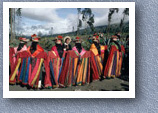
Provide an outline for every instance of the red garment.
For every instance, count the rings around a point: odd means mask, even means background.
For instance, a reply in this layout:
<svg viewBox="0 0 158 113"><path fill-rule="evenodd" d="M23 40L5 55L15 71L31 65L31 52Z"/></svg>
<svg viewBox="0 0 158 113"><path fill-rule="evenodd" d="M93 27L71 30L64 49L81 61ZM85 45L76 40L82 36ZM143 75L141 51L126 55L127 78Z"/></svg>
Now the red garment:
<svg viewBox="0 0 158 113"><path fill-rule="evenodd" d="M9 53L9 59L10 63L11 73L13 72L15 63L13 60L14 60L13 55L15 55L15 53L14 48L10 48Z"/></svg>
<svg viewBox="0 0 158 113"><path fill-rule="evenodd" d="M56 46L53 46L51 50L51 51L48 52L47 64L48 66L48 76L47 80L48 78L48 82L47 84L51 85L53 87L58 87L59 85L58 81L60 74L61 76L62 71L61 70L64 62L65 54L66 56L66 52L67 51L63 50L62 58L60 58L60 57L57 50ZM53 70L53 75L52 73ZM51 67L50 65L51 63ZM53 82L52 80L53 78Z"/></svg>
<svg viewBox="0 0 158 113"><path fill-rule="evenodd" d="M59 80L60 85L63 87L75 85L82 85L86 83L89 83L90 81L90 59L91 55L90 53L92 52L88 51L85 51L80 57L79 55L76 51L72 50L70 51L68 51L65 59L64 62L61 74Z"/></svg>
<svg viewBox="0 0 158 113"><path fill-rule="evenodd" d="M40 45L37 45L37 49L32 55L30 51L31 46L29 46L27 50L31 55L33 57L34 57L41 52L45 51L44 50Z"/></svg>
<svg viewBox="0 0 158 113"><path fill-rule="evenodd" d="M106 49L107 51L107 46L100 46L100 48L101 54L99 55L98 51L95 45L96 44L92 44L90 49L91 53L91 65L92 69L93 73L92 71L92 76L93 80L98 80L101 76L103 72L104 57L104 53Z"/></svg>
<svg viewBox="0 0 158 113"><path fill-rule="evenodd" d="M11 74L12 72L13 71L16 60L16 54L20 52L26 51L27 50L27 46L25 45L24 44L23 49L22 47L20 51L17 51L18 47L13 47L15 48L11 47L8 48L10 48L9 51L9 58L11 70Z"/></svg>
<svg viewBox="0 0 158 113"><path fill-rule="evenodd" d="M113 67L114 63L115 63L116 66L116 64L113 60L114 56L114 54L116 51L118 55L119 54L118 59L115 61L118 63L116 67L118 70L114 70L116 71L116 75L114 76L120 76L120 71L122 63L122 56L121 52L119 52L119 51L114 44L113 46L112 44L110 51L107 62L105 68L104 73L104 77L107 77L108 76L108 72L110 69L110 71L113 69L109 67L112 65ZM111 75L111 74L110 72L109 78Z"/></svg>
<svg viewBox="0 0 158 113"><path fill-rule="evenodd" d="M125 49L123 45L121 45L121 50L123 53L124 55L125 53Z"/></svg>
<svg viewBox="0 0 158 113"><path fill-rule="evenodd" d="M26 67L27 67L27 64L28 58L31 58L32 57L36 59L40 62L40 60L43 65L44 63L46 73L45 78L44 85L47 86L52 86L49 83L49 79L48 74L47 74L49 70L48 71L47 60L47 53L45 52L44 51L39 45L37 45L37 49L32 55L30 52L30 48L29 46L28 51L21 52L17 54L17 58L16 63L14 67L14 71L18 63L18 59L21 59L21 63L20 63L21 65L19 73L17 79L19 82L23 82L21 83L25 85L29 84L32 87L36 86L34 87L37 88L39 83L40 73L42 71L42 67L41 66L35 66L40 68L36 69L38 68L34 68L31 72L32 64L33 63L36 65L37 63L37 61L34 62L30 62L30 65L28 65L29 67L27 68ZM11 77L14 78L14 80L10 80L9 78L9 81L10 83L15 84L16 82L16 77L15 75L15 79L14 76L13 76L15 72L12 72L10 76L11 79ZM23 69L28 69L29 69L29 72L27 72L25 71L27 70L23 70L24 72L24 73L22 72L23 74L20 75L21 71L22 71L22 64L23 65L25 68ZM29 79L27 80L29 81L25 82L26 79L25 78ZM41 71L37 73L37 70ZM28 76L27 78L26 73L28 74ZM26 64L24 66L23 63ZM24 63L25 60L26 62L26 63ZM20 78L21 76L22 80ZM36 77L34 76L37 75ZM39 65L39 63L37 64ZM44 60L41 60L42 59ZM43 81L43 78L42 79ZM32 82L33 81L35 82Z"/></svg>
<svg viewBox="0 0 158 113"><path fill-rule="evenodd" d="M15 62L15 65L13 66L13 71L11 72L11 75L9 76L9 81L11 84L15 84L16 83L16 77L13 80L10 80L12 76L18 63L18 60L21 58L21 59L26 57L30 57L30 54L29 55L27 51L24 51L17 54L17 57L16 57L16 62ZM18 76L21 76L19 75L21 71L21 68L20 68L20 71L19 71ZM22 61L21 62L22 62ZM22 67L22 66L21 66Z"/></svg>

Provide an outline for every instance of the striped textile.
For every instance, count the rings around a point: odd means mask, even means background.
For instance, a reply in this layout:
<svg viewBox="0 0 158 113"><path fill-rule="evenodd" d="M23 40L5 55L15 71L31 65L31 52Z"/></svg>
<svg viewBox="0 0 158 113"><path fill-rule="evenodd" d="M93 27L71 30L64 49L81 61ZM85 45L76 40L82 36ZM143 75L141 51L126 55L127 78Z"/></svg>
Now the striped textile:
<svg viewBox="0 0 158 113"><path fill-rule="evenodd" d="M9 81L11 84L15 84L16 82L21 83L24 85L28 85L35 88L42 87L40 86L39 85L39 80L42 80L46 78L42 78L42 65L45 64L45 68L47 68L48 67L46 62L47 58L47 54L45 52L41 52L36 55L37 56L32 57L30 53L26 51L23 52L21 52L17 54L17 60L16 64L14 68L14 71L11 73ZM18 75L16 75L17 70L18 72L18 67L20 69ZM47 77L47 70L49 69L46 69L46 73L45 77Z"/></svg>
<svg viewBox="0 0 158 113"><path fill-rule="evenodd" d="M108 58L104 71L104 77L117 77L121 75L122 62L123 58L125 51L124 53L123 47L121 47L121 51L120 53L116 45L114 44L112 44L110 48L110 50Z"/></svg>
<svg viewBox="0 0 158 113"><path fill-rule="evenodd" d="M95 45L96 44L92 44L90 48L91 54L91 67L93 72L92 73L92 80L99 80L103 74L103 67L104 67L106 63L105 63L107 59L105 55L108 55L104 53L106 52L104 51L107 51L107 46L100 46L101 50L100 49L101 53L100 56L98 52L98 51Z"/></svg>
<svg viewBox="0 0 158 113"><path fill-rule="evenodd" d="M48 66L49 70L48 72L49 74L49 78L50 80L48 81L51 81L51 87L55 88L58 87L59 87L59 78L61 74L62 70L65 57L66 51L63 52L63 55L61 59L58 53L57 55L57 50L55 51L49 51L48 54L48 61L47 61L49 68Z"/></svg>
<svg viewBox="0 0 158 113"><path fill-rule="evenodd" d="M73 50L70 51L68 51L65 59L61 75L59 79L59 84L63 87L75 85L82 85L86 83L89 83L90 81L90 51L86 51L82 56L78 54L79 53Z"/></svg>

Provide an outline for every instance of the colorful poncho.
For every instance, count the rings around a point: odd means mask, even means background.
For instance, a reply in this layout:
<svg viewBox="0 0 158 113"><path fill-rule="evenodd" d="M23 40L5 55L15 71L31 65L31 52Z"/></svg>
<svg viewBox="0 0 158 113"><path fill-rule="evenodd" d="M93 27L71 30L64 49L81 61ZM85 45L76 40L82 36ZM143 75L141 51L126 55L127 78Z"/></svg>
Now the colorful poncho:
<svg viewBox="0 0 158 113"><path fill-rule="evenodd" d="M81 53L78 52L76 48L75 46L73 49L73 50L67 52L66 58L63 65L65 67L63 67L61 75L59 79L59 82L62 88L63 87L75 85L82 85L86 83L89 83L90 81L90 54L91 56L90 51L85 51L82 47L82 49Z"/></svg>
<svg viewBox="0 0 158 113"><path fill-rule="evenodd" d="M59 87L59 83L58 80L59 82L59 77L60 77L63 65L63 64L65 57L66 51L63 51L63 54L61 59L60 57L57 50L56 46L53 46L52 49L52 51L49 51L48 54L48 58L47 62L49 67L49 77L50 81L49 79L50 83L49 81L50 86L56 88L54 87Z"/></svg>
<svg viewBox="0 0 158 113"><path fill-rule="evenodd" d="M125 53L124 47L122 45L121 47L121 51L119 51L119 49L117 45L113 42L112 43L110 47L110 50L107 62L105 68L104 73L104 77L117 77L121 75L121 71L122 63L123 56Z"/></svg>
<svg viewBox="0 0 158 113"><path fill-rule="evenodd" d="M24 51L17 54L17 59L14 67L14 71L11 74L9 79L9 83L11 84L15 84L17 81L18 83L20 82L24 85L28 85L35 88L40 88L42 84L42 81L44 84L44 78L47 78L47 70L49 69L45 69L46 70L46 74L44 77L42 74L42 65L43 65L47 68L47 62L46 64L47 57L47 53L45 52L44 51L38 44L37 46L37 50L32 54L30 54L30 48L29 46L28 51ZM18 75L16 75L17 70L18 72L19 66L20 68Z"/></svg>
<svg viewBox="0 0 158 113"><path fill-rule="evenodd" d="M98 51L95 45L96 44L92 44L90 48L91 54L91 66L93 71L92 74L92 79L94 80L98 80L101 76L103 72L103 68L104 60L105 57L104 54L107 49L107 46L100 46L101 50L101 54L99 55Z"/></svg>
<svg viewBox="0 0 158 113"><path fill-rule="evenodd" d="M10 46L9 53L9 59L11 70L11 74L14 70L13 71L14 67L16 60L16 54L20 52L26 51L27 50L27 46L25 44L22 49L19 51L17 51L18 47L13 47L15 48L11 47Z"/></svg>
<svg viewBox="0 0 158 113"><path fill-rule="evenodd" d="M123 58L125 54L125 49L124 45L121 45L121 50Z"/></svg>

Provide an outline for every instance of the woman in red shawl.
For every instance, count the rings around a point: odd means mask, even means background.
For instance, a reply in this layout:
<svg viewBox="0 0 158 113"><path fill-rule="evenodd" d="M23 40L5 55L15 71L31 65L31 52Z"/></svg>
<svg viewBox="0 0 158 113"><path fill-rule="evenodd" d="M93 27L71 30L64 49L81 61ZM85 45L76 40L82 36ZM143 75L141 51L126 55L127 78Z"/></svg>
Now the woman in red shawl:
<svg viewBox="0 0 158 113"><path fill-rule="evenodd" d="M91 54L91 66L93 71L92 74L92 78L93 80L97 80L101 79L103 73L104 59L105 58L104 54L107 49L107 46L104 46L100 45L99 40L99 35L98 37L95 33L93 36L93 43L92 43L90 48Z"/></svg>
<svg viewBox="0 0 158 113"><path fill-rule="evenodd" d="M16 64L14 68L14 72L11 73L10 80L8 81L12 84L16 84L16 79L18 83L22 83L24 85L30 86L34 88L41 88L45 86L43 85L47 85L45 81L46 81L48 77L47 78L47 62L46 64L47 55L44 51L42 47L39 45L38 44L40 38L38 37L34 34L33 36L32 34L32 42L31 46L28 47L27 51L21 52L17 54L17 60ZM43 64L45 66L46 74L45 76L43 76L42 67ZM17 79L15 74L17 71L20 66L19 74L18 72L18 74Z"/></svg>
<svg viewBox="0 0 158 113"><path fill-rule="evenodd" d="M26 51L27 50L27 46L26 46L28 41L30 41L28 39L21 37L19 38L20 42L18 46L19 47L10 47L9 52L9 58L11 70L11 74L13 71L13 69L16 61L16 57L19 52ZM18 74L18 73L17 72L17 74Z"/></svg>
<svg viewBox="0 0 158 113"><path fill-rule="evenodd" d="M84 49L81 45L81 41L79 37L76 37L75 41L75 45L72 49L72 51L68 51L67 54L66 58L64 62L63 67L60 78L59 77L59 82L62 87L70 86L75 85L82 85L90 82L90 51L88 51L84 50Z"/></svg>
<svg viewBox="0 0 158 113"><path fill-rule="evenodd" d="M118 37L117 35L113 35L112 38L112 40L110 46L110 50L107 62L105 68L104 73L104 77L110 78L113 77L117 77L121 75L122 58L122 52L121 48L122 50L121 46L118 41Z"/></svg>
<svg viewBox="0 0 158 113"><path fill-rule="evenodd" d="M65 57L66 51L65 51L62 43L62 39L63 37L59 35L59 37L58 35L55 39L55 46L52 47L51 51L48 52L48 59L47 63L48 61L49 71L49 78L51 82L51 86L54 88L58 88L59 86L59 77L60 77L63 64Z"/></svg>

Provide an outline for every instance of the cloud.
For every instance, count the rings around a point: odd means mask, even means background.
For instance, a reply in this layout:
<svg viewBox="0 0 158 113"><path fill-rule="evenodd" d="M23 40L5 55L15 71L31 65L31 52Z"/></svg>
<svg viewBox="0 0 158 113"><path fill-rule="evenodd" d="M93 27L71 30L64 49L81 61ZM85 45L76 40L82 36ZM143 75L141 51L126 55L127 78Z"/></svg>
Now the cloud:
<svg viewBox="0 0 158 113"><path fill-rule="evenodd" d="M60 20L56 20L56 22L49 22L40 24L40 23L35 25L31 25L29 22L31 21L26 21L26 22L22 27L21 25L21 30L23 33L23 35L27 35L30 36L35 33L36 34L38 34L38 32L42 32L43 35L48 35L53 33L54 34L64 33L68 32L72 32L74 26L74 30L78 29L77 28L76 25L77 27L77 15L73 14L71 14L69 15L64 19Z"/></svg>
<svg viewBox="0 0 158 113"><path fill-rule="evenodd" d="M109 9L107 8L92 8L92 12L98 15L99 17L104 15L108 13Z"/></svg>
<svg viewBox="0 0 158 113"><path fill-rule="evenodd" d="M98 13L101 15L98 17L93 17L95 18L95 22L94 25L97 26L108 25L108 17L109 9L94 9L94 12ZM123 13L122 15L124 8L119 8L119 12L117 13L115 13L112 15L111 24L121 23L120 22L123 17ZM126 22L130 19L127 18L129 17L125 18L125 22Z"/></svg>
<svg viewBox="0 0 158 113"><path fill-rule="evenodd" d="M29 9L31 8L23 8L22 11L22 21L20 26L17 26L18 29L17 30L18 32L23 34L24 35L30 36L35 33L38 34L38 32L42 32L43 35L48 35L53 33L54 34L58 34L62 33L71 32L73 29L74 26L74 30L77 30L77 25L78 19L77 21L78 16L77 13L68 13L64 18L58 15L60 14L57 13L57 9L51 9L45 8L39 9L35 8ZM92 8L92 12L96 15L94 17L95 21L94 26L98 26L107 25L108 23L108 15L109 9L107 8ZM123 17L122 13L124 9L122 8L120 8L118 13L114 13L111 20L111 24L118 23L120 23L120 21ZM82 26L83 24L82 28L85 28L85 25L83 21ZM125 17L125 22L128 21L128 16L126 19ZM80 18L81 20L81 15ZM62 13L64 13L63 11Z"/></svg>
<svg viewBox="0 0 158 113"><path fill-rule="evenodd" d="M23 8L22 11L22 16L27 18L40 21L51 22L56 22L56 20L61 20L61 19L57 14L56 12L57 8L51 8L53 9L47 8Z"/></svg>

